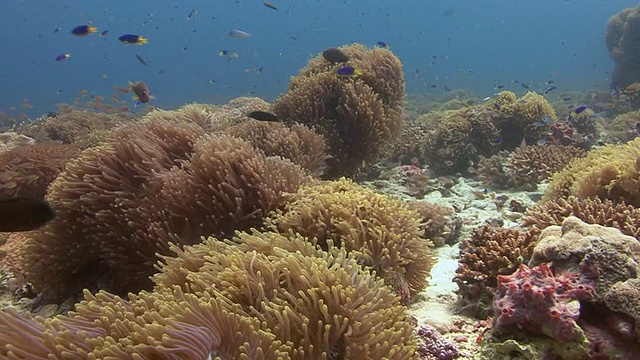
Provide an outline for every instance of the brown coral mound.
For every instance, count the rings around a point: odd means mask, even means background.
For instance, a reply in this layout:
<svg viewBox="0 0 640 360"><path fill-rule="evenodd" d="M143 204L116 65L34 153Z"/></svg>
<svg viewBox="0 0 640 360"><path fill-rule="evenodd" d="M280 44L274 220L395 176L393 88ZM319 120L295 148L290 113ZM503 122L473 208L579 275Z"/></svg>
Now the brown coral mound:
<svg viewBox="0 0 640 360"><path fill-rule="evenodd" d="M552 178L544 196L543 201L555 200L559 198L565 198L572 195L583 198L597 197L603 200L610 199L615 203L622 202L636 207L640 206L640 137L623 145L608 145L588 153L586 157L575 160L563 170L555 174Z"/></svg>
<svg viewBox="0 0 640 360"><path fill-rule="evenodd" d="M52 300L59 300L83 288L104 289L120 294L150 286L148 278L154 271L156 253L168 254L168 242L190 244L199 242L202 235L231 236L234 231L261 225L264 214L275 209L283 202L281 193L294 192L305 179L302 170L288 161L258 154L249 143L226 135L204 135L204 128L192 123L159 120L129 125L115 130L113 141L85 151L67 165L66 169L53 183L47 198L56 208L59 217L33 236L25 252L27 277L39 291Z"/></svg>
<svg viewBox="0 0 640 360"><path fill-rule="evenodd" d="M434 254L430 248L431 242L421 237L420 216L399 199L389 197L355 184L347 179L343 178L337 181L321 183L301 187L296 196L281 210L271 216L268 220L271 226L281 233L286 234L291 231L301 234L325 250L335 247L358 252L360 263L370 268L403 296L404 301L426 288L430 270L434 263Z"/></svg>
<svg viewBox="0 0 640 360"><path fill-rule="evenodd" d="M166 121L175 122L179 124L184 123L195 124L202 128L207 132L211 132L226 129L230 124L230 120L222 116L219 116L220 110L218 107L209 104L191 103L174 110L163 110L157 109L146 114L142 119L147 122Z"/></svg>
<svg viewBox="0 0 640 360"><path fill-rule="evenodd" d="M570 216L574 216L589 224L596 224L619 229L623 234L632 236L640 239L640 210L632 206L621 203L614 204L611 200L602 200L598 198L589 198L583 199L572 196L566 199L560 199L548 201L537 205L529 210L522 221L523 225L528 227L533 226L543 229L551 225L561 225L564 220Z"/></svg>
<svg viewBox="0 0 640 360"><path fill-rule="evenodd" d="M611 17L608 23L605 38L607 47L611 57L616 64L611 76L611 88L624 88L628 85L634 82L640 81L640 66L637 60L640 56L640 50L637 45L640 40L640 6L633 8L628 8Z"/></svg>
<svg viewBox="0 0 640 360"><path fill-rule="evenodd" d="M417 211L421 216L421 223L420 227L424 230L423 238L431 240L435 246L441 246L446 243L451 244L455 242L459 234L462 221L458 216L454 215L453 208L434 203L423 201L413 201L408 203L409 207Z"/></svg>
<svg viewBox="0 0 640 360"><path fill-rule="evenodd" d="M0 155L0 198L24 197L43 198L48 186L62 170L67 161L78 153L79 149L73 145L48 143L16 147L11 150Z"/></svg>
<svg viewBox="0 0 640 360"><path fill-rule="evenodd" d="M480 160L478 167L478 175L485 185L497 188L518 188L523 187L535 189L540 181L547 179L554 173L561 170L576 158L585 157L586 150L571 146L549 145L529 145L519 147L512 153L502 152L487 159Z"/></svg>
<svg viewBox="0 0 640 360"><path fill-rule="evenodd" d="M415 336L406 310L386 287L370 273L359 266L357 260L343 250L324 253L300 238L289 238L273 233L241 233L236 240L241 245L230 245L212 238L199 245L171 249L177 254L177 258L166 258L166 263L155 277L155 291L131 295L129 302L103 291L94 296L85 291L85 298L70 315L47 319L26 320L10 309L0 313L0 355L9 358L45 358L49 356L64 357L136 359L204 359L211 356L228 359L356 359L402 359L417 358ZM256 247L270 250L263 254L251 249ZM286 248L300 249L295 253Z"/></svg>
<svg viewBox="0 0 640 360"><path fill-rule="evenodd" d="M492 313L492 301L497 288L497 275L511 275L521 264L527 262L531 257L540 232L536 227L527 231L521 231L515 228L496 228L487 224L475 230L471 238L463 241L460 246L460 257L459 264L454 281L459 287L459 306L464 313L480 318L485 318Z"/></svg>
<svg viewBox="0 0 640 360"><path fill-rule="evenodd" d="M133 121L130 117L122 114L110 114L98 113L86 110L75 109L62 112L53 117L42 117L36 121L25 124L19 128L18 132L34 138L39 142L45 142L48 140L58 141L64 144L73 144L82 149L95 145L107 139L110 135L110 130L119 125Z"/></svg>
<svg viewBox="0 0 640 360"><path fill-rule="evenodd" d="M268 156L281 156L291 161L304 169L314 177L319 177L324 173L328 156L324 138L312 130L301 124L294 124L290 128L281 123L267 122L250 120L243 123L233 126L226 131L226 133L248 141L255 147L260 150Z"/></svg>
<svg viewBox="0 0 640 360"><path fill-rule="evenodd" d="M328 176L332 178L344 175L354 175L363 164L368 167L378 160L382 151L399 132L403 120L402 115L404 100L404 80L401 62L389 50L380 48L368 49L361 45L355 44L339 48L350 57L350 61L344 64L360 70L363 75L356 77L342 77L336 73L336 66L327 61L321 56L312 59L306 67L300 71L300 75L291 79L288 92L276 100L274 107L275 113L287 123L303 123L326 137L331 157L328 161Z"/></svg>

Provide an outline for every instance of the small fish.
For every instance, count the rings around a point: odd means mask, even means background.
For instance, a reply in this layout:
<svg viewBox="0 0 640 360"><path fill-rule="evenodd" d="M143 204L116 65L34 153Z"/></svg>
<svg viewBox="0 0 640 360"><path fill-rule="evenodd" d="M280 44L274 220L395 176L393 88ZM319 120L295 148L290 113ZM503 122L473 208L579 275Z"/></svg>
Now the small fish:
<svg viewBox="0 0 640 360"><path fill-rule="evenodd" d="M615 104L608 102L598 102L596 105L596 106L602 108L600 109L608 110L613 109L615 106Z"/></svg>
<svg viewBox="0 0 640 360"><path fill-rule="evenodd" d="M568 96L564 96L561 98L563 102L567 102L572 100L572 98Z"/></svg>
<svg viewBox="0 0 640 360"><path fill-rule="evenodd" d="M522 82L521 85L523 88L527 89L531 88L529 87L531 86L526 83Z"/></svg>
<svg viewBox="0 0 640 360"><path fill-rule="evenodd" d="M503 89L504 87L504 85L496 85L495 88L497 90Z"/></svg>
<svg viewBox="0 0 640 360"><path fill-rule="evenodd" d="M550 92L557 89L557 87L555 86L551 86L545 90L544 94L546 95Z"/></svg>
<svg viewBox="0 0 640 360"><path fill-rule="evenodd" d="M192 9L187 16L187 19L190 19L198 12L194 9Z"/></svg>
<svg viewBox="0 0 640 360"><path fill-rule="evenodd" d="M548 85L553 85L554 83L554 81L553 80L549 80L545 83Z"/></svg>
<svg viewBox="0 0 640 360"><path fill-rule="evenodd" d="M325 50L324 50L322 54L323 58L333 64L345 62L349 61L349 57L341 50L336 48L329 48Z"/></svg>
<svg viewBox="0 0 640 360"><path fill-rule="evenodd" d="M160 75L164 74L166 71L167 70L161 69L163 70L159 70L157 74Z"/></svg>
<svg viewBox="0 0 640 360"><path fill-rule="evenodd" d="M233 38L247 38L251 36L251 34L242 30L234 29L230 31L228 35Z"/></svg>
<svg viewBox="0 0 640 360"><path fill-rule="evenodd" d="M361 71L350 66L343 66L336 69L336 74L337 74L344 77L357 77L362 75Z"/></svg>
<svg viewBox="0 0 640 360"><path fill-rule="evenodd" d="M269 8L273 10L277 10L277 7L273 4L270 2L266 1L262 3L267 7L268 8Z"/></svg>
<svg viewBox="0 0 640 360"><path fill-rule="evenodd" d="M456 11L452 8L447 8L447 9L443 11L442 15L445 16L452 16L455 12Z"/></svg>
<svg viewBox="0 0 640 360"><path fill-rule="evenodd" d="M148 39L142 36L133 34L124 34L118 38L122 43L129 44L142 45L147 43Z"/></svg>
<svg viewBox="0 0 640 360"><path fill-rule="evenodd" d="M217 80L213 79L209 81L210 84L214 84L217 82L215 81Z"/></svg>
<svg viewBox="0 0 640 360"><path fill-rule="evenodd" d="M72 56L71 55L67 53L62 53L64 54L59 54L55 59L56 62L60 62L68 59Z"/></svg>
<svg viewBox="0 0 640 360"><path fill-rule="evenodd" d="M629 85L624 89L624 93L629 94L634 93L640 91L640 82L635 82Z"/></svg>
<svg viewBox="0 0 640 360"><path fill-rule="evenodd" d="M58 28L54 29L53 33L56 33L61 31L63 29L60 27L56 27Z"/></svg>
<svg viewBox="0 0 640 360"><path fill-rule="evenodd" d="M34 230L44 225L55 218L55 213L46 201L38 199L23 197L0 200L0 232L5 232L28 231Z"/></svg>
<svg viewBox="0 0 640 360"><path fill-rule="evenodd" d="M71 33L76 36L84 36L89 35L97 31L97 27L93 27L88 25L80 25L78 26L77 26L71 30Z"/></svg>
<svg viewBox="0 0 640 360"><path fill-rule="evenodd" d="M151 95L150 91L147 86L143 81L138 81L140 82L134 83L129 82L129 86L131 89L135 94L134 99L136 99L141 103L147 103L153 98Z"/></svg>
<svg viewBox="0 0 640 360"><path fill-rule="evenodd" d="M274 114L269 112L256 110L258 111L253 111L248 114L247 116L253 119L261 121L275 122L279 122L280 121L278 117Z"/></svg>
<svg viewBox="0 0 640 360"><path fill-rule="evenodd" d="M588 106L583 104L583 105L578 106L574 111L575 114L579 114L586 110L588 107Z"/></svg>
<svg viewBox="0 0 640 360"><path fill-rule="evenodd" d="M148 66L147 62L146 61L141 55L137 54L135 54L136 57L138 61L144 65L144 66Z"/></svg>
<svg viewBox="0 0 640 360"><path fill-rule="evenodd" d="M221 57L226 56L230 54L230 51L225 49L223 50L222 50L218 53L219 57L220 55Z"/></svg>
<svg viewBox="0 0 640 360"><path fill-rule="evenodd" d="M495 141L496 146L497 145L499 145L503 142L503 138L502 137L498 137Z"/></svg>
<svg viewBox="0 0 640 360"><path fill-rule="evenodd" d="M99 36L102 37L106 36L109 32L108 28L107 30L102 31Z"/></svg>
<svg viewBox="0 0 640 360"><path fill-rule="evenodd" d="M376 45L382 48L389 48L388 44L386 42L382 41L378 41L377 40Z"/></svg>

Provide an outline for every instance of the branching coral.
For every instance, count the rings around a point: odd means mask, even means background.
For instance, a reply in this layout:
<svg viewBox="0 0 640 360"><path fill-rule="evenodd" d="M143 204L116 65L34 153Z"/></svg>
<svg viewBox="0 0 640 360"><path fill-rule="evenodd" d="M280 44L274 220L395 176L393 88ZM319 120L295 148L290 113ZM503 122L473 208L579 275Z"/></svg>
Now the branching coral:
<svg viewBox="0 0 640 360"><path fill-rule="evenodd" d="M326 253L299 238L294 239L273 233L251 235L244 233L235 238L240 245L230 245L211 238L200 245L181 249L173 247L177 258L168 258L154 279L156 286L153 292L142 292L125 300L105 292L92 295L85 291L85 299L68 315L51 319L37 318L29 321L10 309L0 312L0 355L7 358L44 358L51 356L70 358L167 359L245 358L258 359L349 359L353 358L386 359L417 359L415 337L406 310L386 287L370 273L359 266L356 259L343 250ZM247 250L253 246L269 247L272 241L283 247L273 246L267 254ZM297 252L284 250L291 246L302 250Z"/></svg>
<svg viewBox="0 0 640 360"><path fill-rule="evenodd" d="M509 187L513 188L526 187L535 189L540 181L547 179L554 173L561 170L573 160L586 155L586 151L572 146L544 145L545 146L530 145L518 147L513 153L509 154L502 152L487 159L480 160L478 172L480 178L485 185L501 188Z"/></svg>
<svg viewBox="0 0 640 360"><path fill-rule="evenodd" d="M597 150L589 152L586 157L576 160L562 171L553 176L543 199L545 201L551 200L572 195L584 198L595 197L602 199L609 199L616 203L621 201L636 207L640 206L640 138L623 145L609 145Z"/></svg>
<svg viewBox="0 0 640 360"><path fill-rule="evenodd" d="M23 196L37 198L44 198L48 186L62 170L67 161L78 153L79 149L73 145L48 143L16 147L0 155L0 198L10 198Z"/></svg>
<svg viewBox="0 0 640 360"><path fill-rule="evenodd" d="M574 216L589 224L596 224L619 229L623 234L632 236L640 239L640 210L624 203L618 203L614 204L611 200L602 200L598 198L587 198L583 199L572 196L566 199L561 198L556 200L552 200L539 204L527 211L527 215L522 219L522 224L527 227L534 226L540 229L543 229L551 225L561 225L564 220L570 216Z"/></svg>
<svg viewBox="0 0 640 360"><path fill-rule="evenodd" d="M343 178L338 181L322 183L301 187L295 197L288 202L284 208L273 214L268 220L271 227L284 234L293 231L309 238L310 241L324 249L336 247L358 252L361 264L373 270L400 294L405 301L426 287L430 270L434 263L434 254L430 248L431 241L421 238L420 217L416 211L410 209L399 199L389 197L357 185Z"/></svg>
<svg viewBox="0 0 640 360"><path fill-rule="evenodd" d="M300 124L294 124L290 128L281 123L265 122L250 120L243 123L233 126L226 131L227 133L248 141L255 147L260 150L268 156L281 156L300 166L313 176L318 177L324 173L328 156L324 138L305 126Z"/></svg>
<svg viewBox="0 0 640 360"><path fill-rule="evenodd" d="M149 286L148 276L153 273L157 253L168 253L168 243L190 244L199 242L202 235L231 236L234 231L260 225L265 214L282 205L282 192L293 192L306 179L301 169L288 161L259 153L247 142L225 135L204 135L204 129L194 123L158 120L129 125L115 130L113 141L84 151L78 158L69 162L65 170L52 184L47 199L56 207L58 218L33 236L27 245L25 270L29 280L50 299L59 300L85 287L105 289L121 294Z"/></svg>
<svg viewBox="0 0 640 360"><path fill-rule="evenodd" d="M300 75L291 79L288 92L276 100L274 109L279 118L289 124L299 122L317 131L326 138L331 157L328 161L328 176L353 175L362 165L369 166L378 160L382 151L399 132L402 121L402 111L404 103L404 80L401 62L389 50L380 48L368 49L361 45L355 44L339 48L351 58L345 65L352 66L363 73L359 77L342 77L336 73L336 66L319 56L309 61L308 66L300 71Z"/></svg>
<svg viewBox="0 0 640 360"><path fill-rule="evenodd" d="M460 256L459 265L454 280L459 288L459 306L464 313L484 319L490 312L492 299L497 288L497 276L512 274L520 264L530 259L540 231L535 228L525 232L514 228L496 228L487 224L475 230L471 238L463 241L460 246Z"/></svg>

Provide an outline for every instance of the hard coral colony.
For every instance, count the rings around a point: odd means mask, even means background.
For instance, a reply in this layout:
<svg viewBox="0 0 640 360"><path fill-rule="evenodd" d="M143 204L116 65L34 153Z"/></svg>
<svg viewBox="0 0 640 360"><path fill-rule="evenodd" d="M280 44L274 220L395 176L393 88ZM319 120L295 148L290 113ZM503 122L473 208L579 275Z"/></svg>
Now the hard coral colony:
<svg viewBox="0 0 640 360"><path fill-rule="evenodd" d="M92 110L67 105L32 122L6 127L0 137L0 215L0 289L0 346L0 358L165 359L507 359L634 359L640 354L640 119L635 109L640 102L640 68L636 60L640 7L621 11L609 21L605 40L616 67L611 79L612 93L564 91L556 78L539 84L511 80L522 92L494 83L495 93L483 99L464 90L445 87L445 95L406 96L404 68L389 37L371 48L356 43L328 48L309 60L274 102L241 96L221 105L191 103L174 110L149 109L143 114L106 110L103 99L87 92ZM154 98L141 80L120 92L133 91L141 104ZM228 41L246 44L260 34L227 29ZM97 27L82 24L71 31L80 41L97 37ZM119 39L126 44L146 44L148 38L128 33ZM271 15L284 14L282 4L263 3ZM55 66L66 66L80 57L63 53ZM146 71L155 65L150 56L135 55ZM233 49L219 51L229 64L239 56ZM202 16L193 8L187 19ZM30 205L45 211L37 217ZM448 8L445 17L461 14Z"/></svg>

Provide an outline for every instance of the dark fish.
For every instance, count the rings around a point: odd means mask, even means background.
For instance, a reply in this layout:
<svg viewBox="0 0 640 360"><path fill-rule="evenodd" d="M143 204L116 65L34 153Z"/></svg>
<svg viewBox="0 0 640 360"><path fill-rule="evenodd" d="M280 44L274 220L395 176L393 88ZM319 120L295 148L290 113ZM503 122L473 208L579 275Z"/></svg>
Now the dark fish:
<svg viewBox="0 0 640 360"><path fill-rule="evenodd" d="M140 45L148 43L148 39L142 36L133 34L126 34L119 37L119 41L120 41L126 44L131 44Z"/></svg>
<svg viewBox="0 0 640 360"><path fill-rule="evenodd" d="M544 94L546 95L551 91L555 90L558 88L555 86L551 86L545 90Z"/></svg>
<svg viewBox="0 0 640 360"><path fill-rule="evenodd" d="M70 54L66 53L62 53L64 54L58 54L60 55L56 56L55 61L59 62L62 61L66 60L71 57Z"/></svg>
<svg viewBox="0 0 640 360"><path fill-rule="evenodd" d="M73 35L80 36L84 36L89 35L97 31L97 29L98 28L87 25L79 25L72 29L71 32Z"/></svg>
<svg viewBox="0 0 640 360"><path fill-rule="evenodd" d="M148 66L147 62L145 60L141 55L137 54L134 56L136 56L137 60L145 66Z"/></svg>
<svg viewBox="0 0 640 360"><path fill-rule="evenodd" d="M256 120L263 121L274 122L278 122L280 121L277 116L269 112L257 110L249 113L248 116L249 117Z"/></svg>
<svg viewBox="0 0 640 360"><path fill-rule="evenodd" d="M454 14L455 12L455 10L451 8L447 8L442 14L444 15L442 16L450 16Z"/></svg>
<svg viewBox="0 0 640 360"><path fill-rule="evenodd" d="M263 4L267 7L274 10L277 10L277 7L273 4L267 1L266 0Z"/></svg>
<svg viewBox="0 0 640 360"><path fill-rule="evenodd" d="M579 114L583 112L583 111L587 109L587 105L583 105L585 104L578 106L574 111L575 114Z"/></svg>
<svg viewBox="0 0 640 360"><path fill-rule="evenodd" d="M53 210L47 202L43 200L31 198L13 198L9 199L0 200L0 232L31 231L43 226L54 218L55 214Z"/></svg>
<svg viewBox="0 0 640 360"><path fill-rule="evenodd" d="M377 41L376 44L377 45L380 47L384 48L388 48L389 47L387 43L383 41Z"/></svg>
<svg viewBox="0 0 640 360"><path fill-rule="evenodd" d="M107 30L102 31L99 36L101 37L106 36L109 32L108 28Z"/></svg>
<svg viewBox="0 0 640 360"><path fill-rule="evenodd" d="M147 86L143 81L140 81L136 83L129 83L129 85L131 89L135 94L138 100L142 103L147 103L150 101L151 97L150 91Z"/></svg>
<svg viewBox="0 0 640 360"><path fill-rule="evenodd" d="M340 49L334 48L329 48L325 50L324 50L322 54L325 60L326 60L332 63L332 64L345 62L349 61L349 57L342 51Z"/></svg>
<svg viewBox="0 0 640 360"><path fill-rule="evenodd" d="M523 88L527 89L531 88L529 87L531 86L526 83L522 82L521 85Z"/></svg>
<svg viewBox="0 0 640 360"><path fill-rule="evenodd" d="M497 90L503 89L504 87L504 85L496 85L495 88Z"/></svg>
<svg viewBox="0 0 640 360"><path fill-rule="evenodd" d="M343 66L336 69L336 74L347 77L356 77L362 75L361 71L350 66Z"/></svg>

